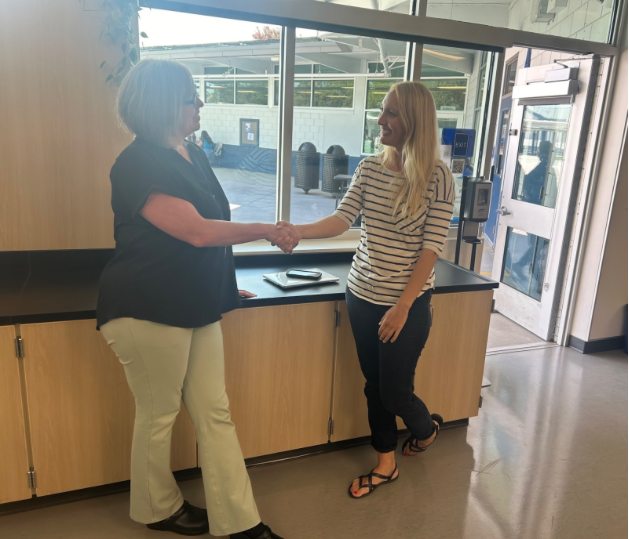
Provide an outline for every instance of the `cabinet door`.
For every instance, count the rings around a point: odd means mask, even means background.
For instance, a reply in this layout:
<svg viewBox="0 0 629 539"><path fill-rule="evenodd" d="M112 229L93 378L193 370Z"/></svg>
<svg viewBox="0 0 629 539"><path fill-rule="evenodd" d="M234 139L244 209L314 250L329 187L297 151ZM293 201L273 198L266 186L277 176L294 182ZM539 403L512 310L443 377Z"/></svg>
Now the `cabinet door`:
<svg viewBox="0 0 629 539"><path fill-rule="evenodd" d="M130 476L130 457L134 416L134 400L127 384L122 366L99 332L95 330L95 320L22 325L21 329L25 350L24 360L28 405L31 423L33 458L37 476L37 492L39 496L128 480ZM182 412L175 423L171 463L174 470L196 467L196 446L193 427L183 405Z"/></svg>
<svg viewBox="0 0 629 539"><path fill-rule="evenodd" d="M232 415L245 458L269 454L326 443L328 439L327 429L330 410L334 333L334 301L296 305L241 309L228 314L222 323L225 346L226 382Z"/></svg>
<svg viewBox="0 0 629 539"><path fill-rule="evenodd" d="M26 435L19 371L19 366L14 347L15 331L14 326L0 327L0 423L2 430L0 445L0 504L30 498L31 490L28 485L28 478L27 473L29 469L27 452Z"/></svg>
<svg viewBox="0 0 629 539"><path fill-rule="evenodd" d="M434 295L432 299L434 310L433 324L427 344L419 359L415 381L415 392L426 404L431 413L440 413L446 422L477 416L491 311L492 291L462 293ZM339 308L341 315L340 327L337 335L332 416L334 421L334 430L331 440L338 441L370 435L367 419L367 408L363 391L365 381L359 366L345 302L341 302ZM398 425L400 429L406 428L398 417Z"/></svg>

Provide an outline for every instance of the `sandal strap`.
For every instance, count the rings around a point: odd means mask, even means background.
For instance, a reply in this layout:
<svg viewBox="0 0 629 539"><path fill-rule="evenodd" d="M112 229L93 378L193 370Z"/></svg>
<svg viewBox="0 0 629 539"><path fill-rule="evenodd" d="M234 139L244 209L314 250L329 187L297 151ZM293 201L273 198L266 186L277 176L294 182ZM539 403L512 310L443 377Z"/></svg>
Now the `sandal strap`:
<svg viewBox="0 0 629 539"><path fill-rule="evenodd" d="M371 492L376 488L373 484L372 477L372 473L360 476L359 477L359 490L363 488L368 488L368 491ZM363 479L367 479L367 483L363 485Z"/></svg>
<svg viewBox="0 0 629 539"><path fill-rule="evenodd" d="M376 478L382 479L386 481L390 481L393 477L398 469L397 464L396 465L393 472L388 476L383 475L372 471L369 475L373 477L378 477Z"/></svg>

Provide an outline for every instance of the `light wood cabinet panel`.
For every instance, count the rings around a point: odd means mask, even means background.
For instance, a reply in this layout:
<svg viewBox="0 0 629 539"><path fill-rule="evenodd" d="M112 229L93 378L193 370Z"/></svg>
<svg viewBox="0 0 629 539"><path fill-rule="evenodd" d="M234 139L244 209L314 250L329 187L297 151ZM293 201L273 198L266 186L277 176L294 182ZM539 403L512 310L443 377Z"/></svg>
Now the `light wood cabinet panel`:
<svg viewBox="0 0 629 539"><path fill-rule="evenodd" d="M113 247L113 214L110 207L109 172L118 154L131 140L131 136L120 129L113 109L117 88L105 83L106 74L99 66L104 59L114 66L120 58L120 48L100 38L105 11L83 10L83 3L76 0L51 1L31 0L0 0L0 81L0 164L0 251L105 248Z"/></svg>
<svg viewBox="0 0 629 539"><path fill-rule="evenodd" d="M242 309L227 314L222 323L225 346L226 382L232 415L245 458L269 454L326 443L328 439L327 430L330 409L334 332L334 302Z"/></svg>
<svg viewBox="0 0 629 539"><path fill-rule="evenodd" d="M4 503L31 498L31 490L28 486L28 478L27 473L29 469L26 439L26 434L18 361L15 355L14 341L15 335L15 326L0 327L0 423L1 427L0 446L0 503Z"/></svg>
<svg viewBox="0 0 629 539"><path fill-rule="evenodd" d="M135 406L133 397L128 387L122 366L99 332L95 330L95 320L22 325L21 329L25 350L24 361L28 402L31 422L33 458L37 476L37 492L39 496L79 489L126 480L130 478L130 458ZM173 433L172 465L174 470L196 467L196 445L193 427L184 406L177 420Z"/></svg>
<svg viewBox="0 0 629 539"><path fill-rule="evenodd" d="M415 392L426 404L431 413L440 413L446 422L477 416L491 311L492 291L481 291L433 295L434 317L429 339L419 361L415 381ZM334 431L332 441L345 440L369 435L366 401L363 391L365 382L359 366L345 302L340 303L341 322L337 336L333 404ZM405 428L402 421L398 419L399 429Z"/></svg>

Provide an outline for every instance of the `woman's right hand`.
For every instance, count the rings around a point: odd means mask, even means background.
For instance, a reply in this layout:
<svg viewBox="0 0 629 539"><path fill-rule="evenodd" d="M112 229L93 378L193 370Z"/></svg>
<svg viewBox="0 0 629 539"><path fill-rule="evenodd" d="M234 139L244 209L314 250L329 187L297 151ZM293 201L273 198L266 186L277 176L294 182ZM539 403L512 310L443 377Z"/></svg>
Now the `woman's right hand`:
<svg viewBox="0 0 629 539"><path fill-rule="evenodd" d="M276 225L267 225L268 227L267 233L265 237L273 246L278 246L284 253L292 253L294 249L298 244L301 238L295 227L291 224L280 220Z"/></svg>

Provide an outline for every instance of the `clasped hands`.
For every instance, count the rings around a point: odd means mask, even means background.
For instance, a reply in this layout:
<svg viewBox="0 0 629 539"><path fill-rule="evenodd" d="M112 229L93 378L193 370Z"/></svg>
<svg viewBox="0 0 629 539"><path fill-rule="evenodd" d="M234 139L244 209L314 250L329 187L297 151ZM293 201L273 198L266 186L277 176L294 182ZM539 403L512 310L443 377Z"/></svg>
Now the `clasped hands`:
<svg viewBox="0 0 629 539"><path fill-rule="evenodd" d="M266 239L271 242L272 245L280 248L284 253L292 253L294 249L298 244L301 239L301 236L294 225L285 221L278 221L274 227L270 229Z"/></svg>

